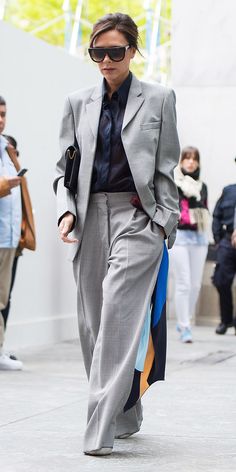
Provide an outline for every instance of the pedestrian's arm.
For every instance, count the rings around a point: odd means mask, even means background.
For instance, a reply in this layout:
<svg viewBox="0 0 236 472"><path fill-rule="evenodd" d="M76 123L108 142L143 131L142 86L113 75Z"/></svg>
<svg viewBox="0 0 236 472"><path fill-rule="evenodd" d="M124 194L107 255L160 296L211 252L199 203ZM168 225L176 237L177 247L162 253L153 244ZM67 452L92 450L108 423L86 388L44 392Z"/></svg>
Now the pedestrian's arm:
<svg viewBox="0 0 236 472"><path fill-rule="evenodd" d="M222 208L221 204L224 197L223 192L222 194L218 201L217 202L214 210L213 213L212 230L214 239L216 243L217 244L218 244L222 237L223 228L222 225L222 218L223 214L222 212Z"/></svg>

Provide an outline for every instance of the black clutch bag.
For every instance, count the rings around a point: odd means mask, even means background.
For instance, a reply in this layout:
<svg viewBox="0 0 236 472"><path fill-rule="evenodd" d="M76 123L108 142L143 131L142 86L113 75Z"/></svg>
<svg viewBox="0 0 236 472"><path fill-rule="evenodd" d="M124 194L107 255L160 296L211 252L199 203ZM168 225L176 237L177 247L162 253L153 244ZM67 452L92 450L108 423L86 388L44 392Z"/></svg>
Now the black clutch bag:
<svg viewBox="0 0 236 472"><path fill-rule="evenodd" d="M78 176L80 164L81 157L79 147L75 146L76 145L72 145L67 148L67 149L65 153L66 164L64 180L64 186L68 189L75 195L77 192Z"/></svg>

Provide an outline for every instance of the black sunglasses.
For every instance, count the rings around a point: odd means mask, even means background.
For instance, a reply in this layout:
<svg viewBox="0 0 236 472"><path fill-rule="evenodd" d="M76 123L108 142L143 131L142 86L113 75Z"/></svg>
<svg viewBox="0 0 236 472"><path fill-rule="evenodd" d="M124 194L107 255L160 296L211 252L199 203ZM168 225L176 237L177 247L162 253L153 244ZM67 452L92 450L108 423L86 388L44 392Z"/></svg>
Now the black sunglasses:
<svg viewBox="0 0 236 472"><path fill-rule="evenodd" d="M126 46L116 46L108 48L98 47L92 47L88 49L89 54L91 59L95 62L99 63L103 61L106 55L108 55L111 60L117 62L119 62L123 60L125 56L126 51L130 48L130 44Z"/></svg>

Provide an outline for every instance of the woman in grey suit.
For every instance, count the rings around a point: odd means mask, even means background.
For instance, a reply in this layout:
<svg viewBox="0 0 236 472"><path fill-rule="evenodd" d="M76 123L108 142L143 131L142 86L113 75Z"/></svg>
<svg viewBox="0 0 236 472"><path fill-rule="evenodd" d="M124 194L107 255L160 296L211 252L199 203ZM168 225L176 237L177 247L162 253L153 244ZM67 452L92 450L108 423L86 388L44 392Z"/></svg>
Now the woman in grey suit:
<svg viewBox="0 0 236 472"><path fill-rule="evenodd" d="M103 83L97 87L81 90L69 96L66 101L61 130L61 146L62 156L57 165L57 172L54 187L57 194L59 231L62 241L71 245L71 256L77 288L79 331L85 366L89 381L89 392L87 425L84 444L84 452L89 455L104 455L112 453L114 438L126 438L140 429L142 418L141 403L137 396L134 404L131 393L132 388L142 393L154 379L150 380L153 367L153 340L145 327L150 321L148 308L150 304L165 249L164 239L168 240L169 248L173 245L178 217L178 196L172 173L179 159L179 146L176 128L174 91L161 86L140 82L129 70L130 62L138 49L138 28L128 15L116 13L101 18L93 27L89 51L91 59L97 63L103 77ZM64 154L68 146L74 143L75 137L80 148L81 156L77 192L75 198L64 186L65 161ZM163 378L163 372L159 372L156 378ZM164 327L159 333L165 334Z"/></svg>

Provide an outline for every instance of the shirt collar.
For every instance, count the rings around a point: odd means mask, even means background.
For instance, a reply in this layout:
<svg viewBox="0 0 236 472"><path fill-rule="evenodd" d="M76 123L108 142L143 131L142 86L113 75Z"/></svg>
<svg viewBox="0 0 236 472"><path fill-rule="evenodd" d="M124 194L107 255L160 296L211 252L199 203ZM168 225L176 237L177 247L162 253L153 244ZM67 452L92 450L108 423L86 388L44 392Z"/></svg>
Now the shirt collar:
<svg viewBox="0 0 236 472"><path fill-rule="evenodd" d="M0 152L1 150L0 155L4 152L8 144L8 142L6 138L1 134L0 135Z"/></svg>
<svg viewBox="0 0 236 472"><path fill-rule="evenodd" d="M130 87L132 79L132 74L133 73L129 72L128 76L120 86L118 90L114 92L112 96L117 93L119 101L123 104L122 105L126 106L127 101ZM103 83L102 91L103 95L103 101L108 99L107 88L106 84L106 80L104 78Z"/></svg>
<svg viewBox="0 0 236 472"><path fill-rule="evenodd" d="M8 141L5 137L4 135L0 134L0 143L1 141L2 145L5 145L5 148L8 144Z"/></svg>

